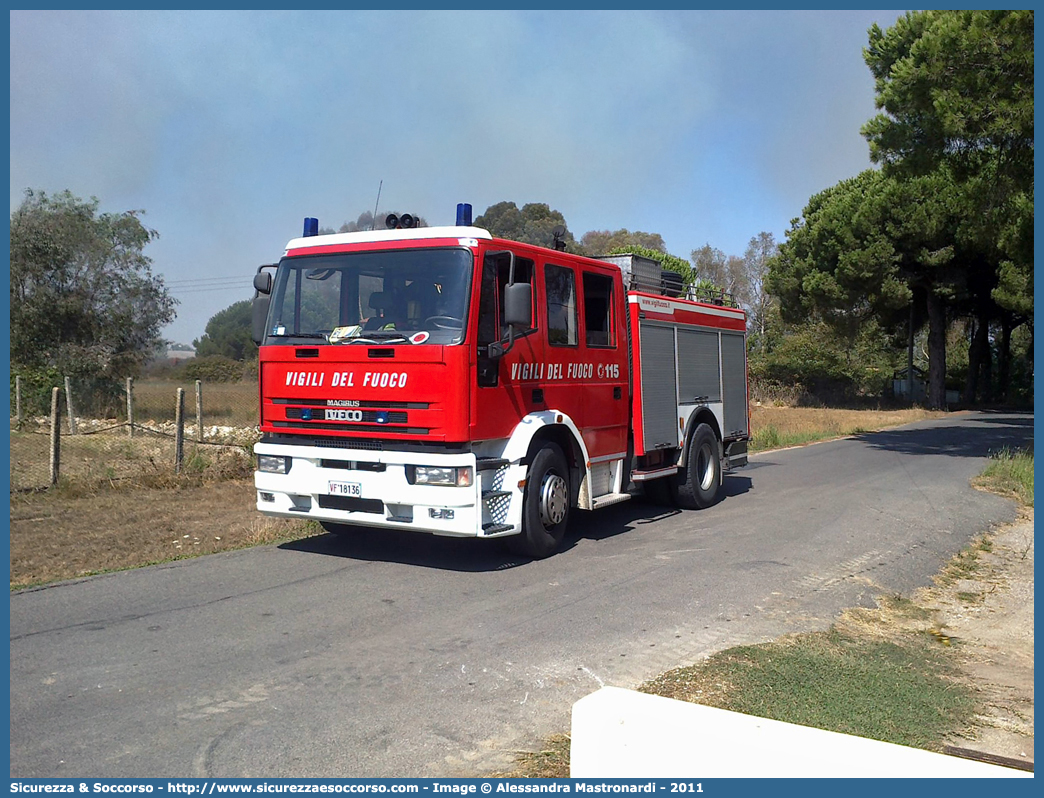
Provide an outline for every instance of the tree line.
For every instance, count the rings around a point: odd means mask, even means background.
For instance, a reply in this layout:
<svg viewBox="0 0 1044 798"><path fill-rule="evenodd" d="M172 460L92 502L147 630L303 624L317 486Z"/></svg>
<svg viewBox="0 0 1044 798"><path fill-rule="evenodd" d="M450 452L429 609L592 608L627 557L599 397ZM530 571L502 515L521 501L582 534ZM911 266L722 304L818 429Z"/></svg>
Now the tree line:
<svg viewBox="0 0 1044 798"><path fill-rule="evenodd" d="M872 159L878 166L812 197L799 219L794 220L768 275L768 291L778 297L785 321L820 320L851 341L867 323L896 338L906 336L911 354L917 333L927 328L927 405L942 408L947 385L948 339L959 324L967 347L963 401L1012 398L1012 335L1019 329L1023 383L1033 372L1033 11L931 11L906 14L885 32L874 24L863 56L875 79L876 105L881 112L862 126Z"/></svg>
<svg viewBox="0 0 1044 798"><path fill-rule="evenodd" d="M894 373L903 368L927 372L927 405L944 407L947 390L959 390L965 403L1033 400L1033 11L928 11L907 13L886 30L871 26L863 56L875 81L877 114L862 127L875 167L812 196L780 244L769 231L752 236L743 254L727 254L708 243L683 257L669 253L661 234L628 229L587 231L577 239L561 212L544 203L497 202L474 221L499 237L550 247L557 226L566 250L592 256L630 251L654 258L692 284L728 293L747 311L751 378L759 385L796 389L828 401L886 395ZM160 345L160 329L174 318L175 303L143 250L158 234L142 224L140 211L100 214L97 200L29 191L11 217L11 372L42 391L69 375L115 397L124 377L137 375ZM243 300L214 315L195 344L197 355L246 362L256 359L257 349L250 339L250 300ZM384 220L366 211L335 232L384 228Z"/></svg>

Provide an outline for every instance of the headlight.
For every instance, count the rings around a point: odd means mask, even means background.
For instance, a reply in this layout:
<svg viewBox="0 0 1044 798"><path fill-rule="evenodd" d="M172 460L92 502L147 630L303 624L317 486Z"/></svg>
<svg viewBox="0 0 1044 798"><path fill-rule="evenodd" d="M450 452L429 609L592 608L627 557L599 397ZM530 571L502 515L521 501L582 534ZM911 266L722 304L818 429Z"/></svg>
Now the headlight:
<svg viewBox="0 0 1044 798"><path fill-rule="evenodd" d="M422 485L434 485L464 487L470 487L473 483L473 469L469 467L407 466L407 479L411 484Z"/></svg>
<svg viewBox="0 0 1044 798"><path fill-rule="evenodd" d="M290 470L292 460L290 457L266 455L258 455L258 470L262 472L285 474Z"/></svg>

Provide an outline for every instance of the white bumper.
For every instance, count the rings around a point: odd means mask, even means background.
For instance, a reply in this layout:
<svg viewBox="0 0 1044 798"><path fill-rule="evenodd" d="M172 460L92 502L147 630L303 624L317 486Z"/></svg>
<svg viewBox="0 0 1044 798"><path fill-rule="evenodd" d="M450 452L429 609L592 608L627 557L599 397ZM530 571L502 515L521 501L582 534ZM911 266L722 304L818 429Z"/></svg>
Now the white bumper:
<svg viewBox="0 0 1044 798"><path fill-rule="evenodd" d="M517 533L521 526L511 523L497 503L488 501L489 484L495 477L497 471L478 471L474 453L447 454L393 451L379 451L258 443L254 449L256 454L291 458L287 474L255 471L256 502L258 511L266 515L383 528L404 528L440 535L467 537L494 537ZM472 467L473 485L466 487L409 484L406 471L406 466ZM339 496L331 483L350 486L357 496Z"/></svg>

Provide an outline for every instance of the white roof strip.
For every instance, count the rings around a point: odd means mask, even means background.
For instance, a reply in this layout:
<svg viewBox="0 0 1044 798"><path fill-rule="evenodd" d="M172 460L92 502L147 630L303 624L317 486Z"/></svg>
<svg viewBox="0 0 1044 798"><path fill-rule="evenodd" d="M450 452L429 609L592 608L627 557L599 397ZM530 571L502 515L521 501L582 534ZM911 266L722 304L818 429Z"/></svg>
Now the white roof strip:
<svg viewBox="0 0 1044 798"><path fill-rule="evenodd" d="M413 240L459 238L472 239L492 239L492 235L487 230L474 227L444 226L446 227L429 227L364 231L295 238L288 243L286 248L288 252L294 249L323 246Z"/></svg>

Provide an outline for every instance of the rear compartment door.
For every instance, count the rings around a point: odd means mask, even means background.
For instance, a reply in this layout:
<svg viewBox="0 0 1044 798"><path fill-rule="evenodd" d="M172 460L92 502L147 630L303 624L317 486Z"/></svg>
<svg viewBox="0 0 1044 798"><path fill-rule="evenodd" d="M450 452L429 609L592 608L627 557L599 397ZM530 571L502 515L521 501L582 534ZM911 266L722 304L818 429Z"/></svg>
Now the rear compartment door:
<svg viewBox="0 0 1044 798"><path fill-rule="evenodd" d="M723 410L724 422L723 437L745 437L749 434L746 362L746 347L745 336L741 333L721 331L721 340L722 382L724 406Z"/></svg>
<svg viewBox="0 0 1044 798"><path fill-rule="evenodd" d="M679 445L679 434L677 416L677 379L674 326L642 321L639 326L639 337L641 377L640 381L643 443L646 452Z"/></svg>

